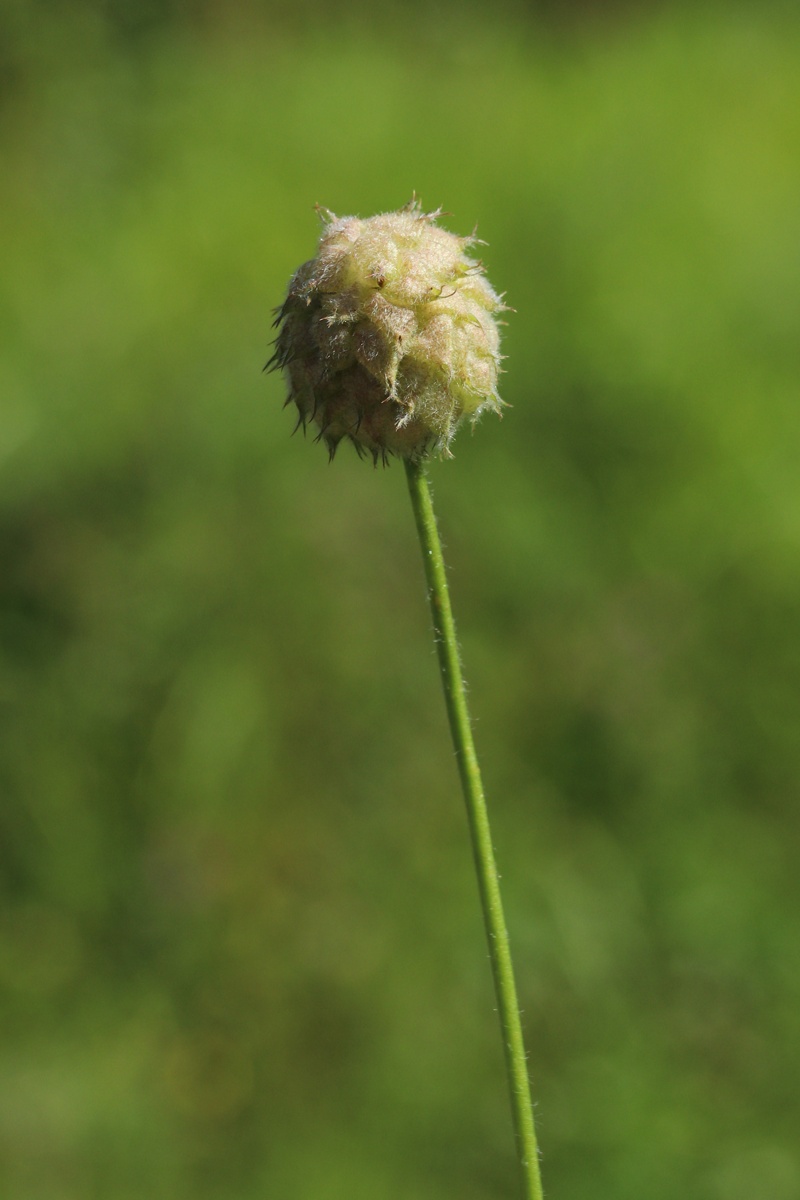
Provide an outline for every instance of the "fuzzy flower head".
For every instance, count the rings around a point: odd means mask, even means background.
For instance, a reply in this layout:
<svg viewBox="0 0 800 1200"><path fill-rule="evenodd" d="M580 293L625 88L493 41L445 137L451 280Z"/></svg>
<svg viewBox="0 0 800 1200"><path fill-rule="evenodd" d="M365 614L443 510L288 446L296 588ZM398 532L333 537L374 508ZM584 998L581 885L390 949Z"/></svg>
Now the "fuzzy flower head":
<svg viewBox="0 0 800 1200"><path fill-rule="evenodd" d="M349 439L361 455L366 449L376 461L393 453L416 461L438 451L446 454L456 429L464 417L476 420L487 408L499 412L502 405L496 388L500 362L497 314L506 307L487 281L481 264L464 253L476 238L461 238L435 225L440 212L424 213L415 200L398 211L363 219L322 214L325 224L316 257L301 266L290 281L287 297L276 318L279 333L272 362L284 370L301 425L313 420L332 457L341 439Z"/></svg>

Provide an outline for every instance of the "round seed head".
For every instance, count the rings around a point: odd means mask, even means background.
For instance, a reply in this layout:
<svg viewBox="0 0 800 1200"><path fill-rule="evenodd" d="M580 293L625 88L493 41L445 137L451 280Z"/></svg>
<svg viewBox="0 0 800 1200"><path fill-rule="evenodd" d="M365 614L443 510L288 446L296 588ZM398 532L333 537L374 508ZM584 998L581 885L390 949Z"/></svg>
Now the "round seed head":
<svg viewBox="0 0 800 1200"><path fill-rule="evenodd" d="M279 328L273 363L284 370L301 425L314 421L332 457L341 439L349 439L361 455L366 449L375 460L394 454L417 460L436 452L447 454L456 429L465 417L474 421L488 408L499 413L502 404L496 388L501 359L496 314L507 308L486 280L481 263L465 254L475 239L456 236L435 225L439 212L425 214L415 200L398 211L363 219L324 214L324 226L316 256L296 270L275 323Z"/></svg>

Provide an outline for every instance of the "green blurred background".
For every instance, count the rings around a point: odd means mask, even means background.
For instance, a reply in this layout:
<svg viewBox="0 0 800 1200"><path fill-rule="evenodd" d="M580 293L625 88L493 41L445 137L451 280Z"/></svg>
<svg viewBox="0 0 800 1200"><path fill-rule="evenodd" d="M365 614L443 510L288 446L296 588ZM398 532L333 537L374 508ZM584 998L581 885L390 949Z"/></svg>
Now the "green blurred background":
<svg viewBox="0 0 800 1200"><path fill-rule="evenodd" d="M403 5L42 3L4 0L0 9L0 889L0 1194L7 1200L495 1200L517 1196L502 1058L460 796L438 688L419 560L401 467L374 470L343 449L329 468L323 447L291 438L281 379L260 374L288 276L316 247L315 203L366 216L419 196L461 234L478 224L490 279L515 308L506 334L505 417L459 435L455 461L432 466L516 953L548 1195L557 1200L795 1200L800 1194L800 889L797 779L800 775L800 15L795 4L668 6Z"/></svg>

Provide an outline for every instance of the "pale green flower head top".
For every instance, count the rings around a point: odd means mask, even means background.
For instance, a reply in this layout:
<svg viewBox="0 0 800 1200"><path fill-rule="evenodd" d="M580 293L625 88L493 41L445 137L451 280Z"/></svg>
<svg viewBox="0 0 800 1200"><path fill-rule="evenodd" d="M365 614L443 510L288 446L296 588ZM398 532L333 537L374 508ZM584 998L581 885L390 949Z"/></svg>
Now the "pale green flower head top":
<svg viewBox="0 0 800 1200"><path fill-rule="evenodd" d="M361 455L366 449L375 460L394 454L417 461L437 452L447 454L455 431L465 417L474 422L487 408L499 413L502 403L496 390L500 363L497 315L507 308L486 280L481 263L464 253L477 239L459 237L435 225L440 212L424 213L415 199L400 210L363 219L322 213L325 225L315 258L301 266L290 281L287 297L277 316L279 331L273 362L284 370L301 425L315 421L332 457L341 439L349 439Z"/></svg>

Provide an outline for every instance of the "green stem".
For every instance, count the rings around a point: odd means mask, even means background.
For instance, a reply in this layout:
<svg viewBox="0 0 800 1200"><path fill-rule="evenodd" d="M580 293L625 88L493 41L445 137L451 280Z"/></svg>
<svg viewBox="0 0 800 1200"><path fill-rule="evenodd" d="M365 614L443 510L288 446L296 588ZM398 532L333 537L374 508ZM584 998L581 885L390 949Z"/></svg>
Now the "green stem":
<svg viewBox="0 0 800 1200"><path fill-rule="evenodd" d="M422 551L446 705L468 817L503 1040L517 1148L525 1200L542 1200L542 1188L528 1072L508 935L505 922L486 803L473 739L442 551L425 467L405 460L409 489Z"/></svg>

